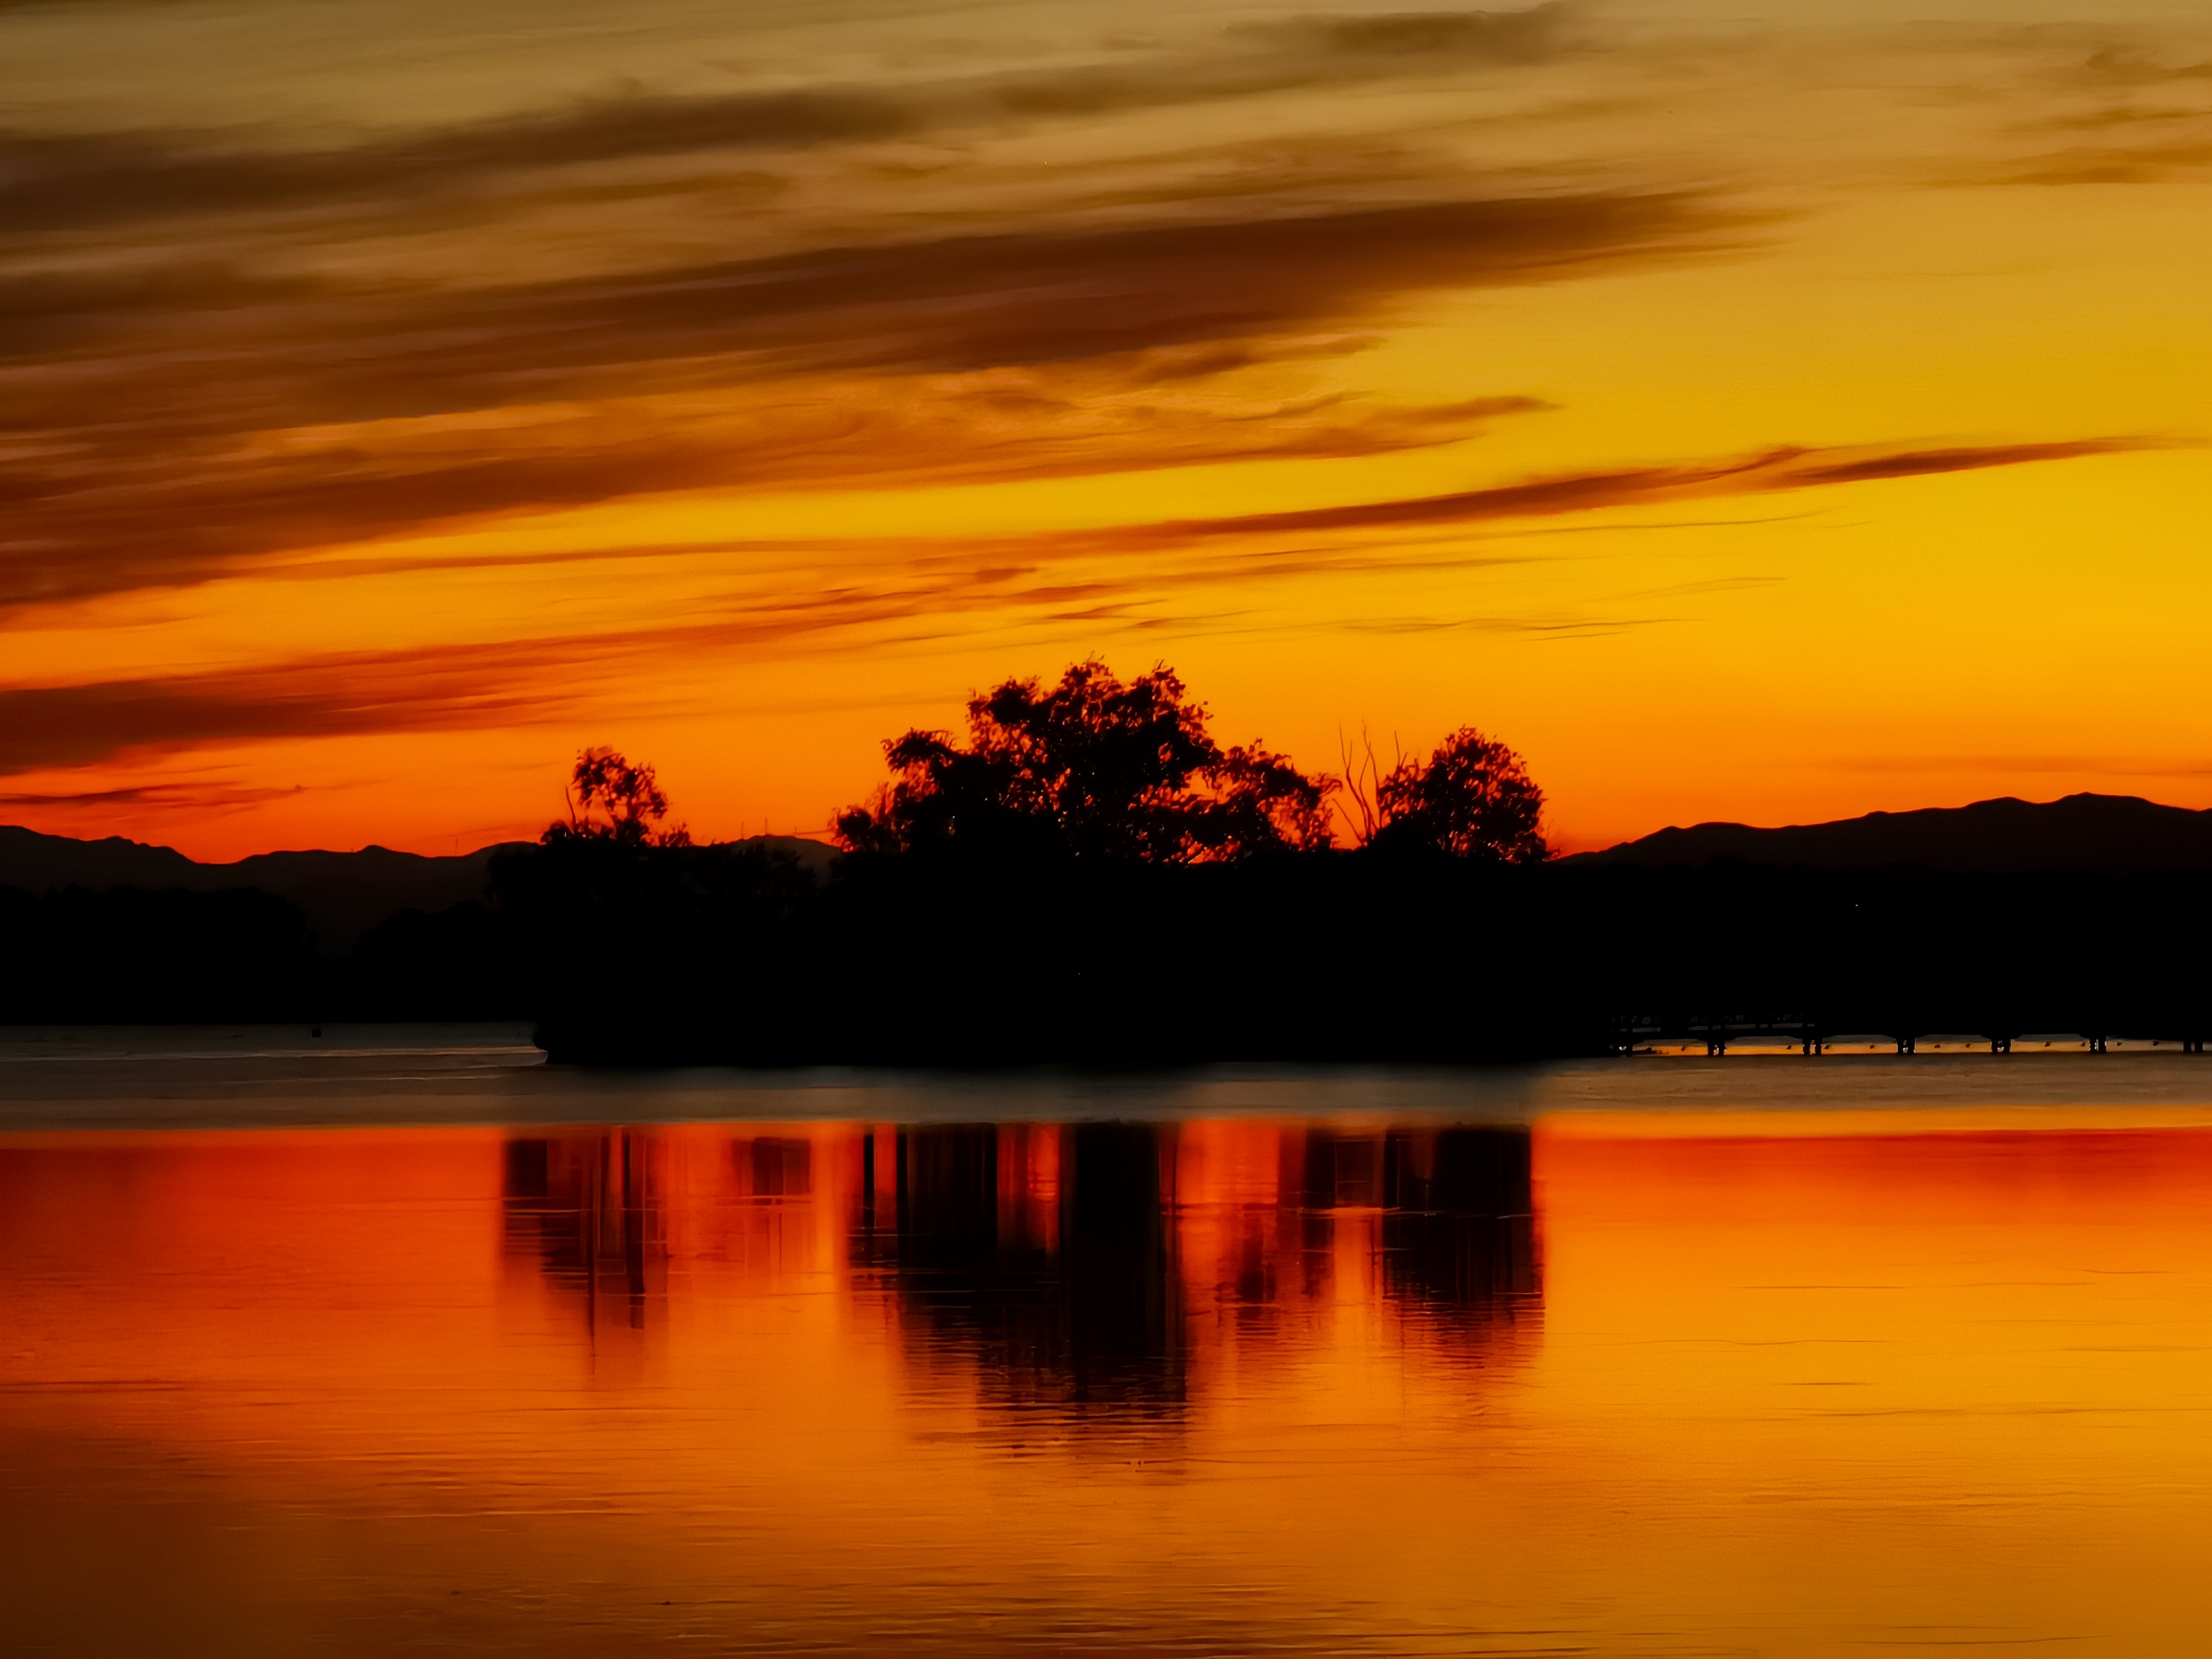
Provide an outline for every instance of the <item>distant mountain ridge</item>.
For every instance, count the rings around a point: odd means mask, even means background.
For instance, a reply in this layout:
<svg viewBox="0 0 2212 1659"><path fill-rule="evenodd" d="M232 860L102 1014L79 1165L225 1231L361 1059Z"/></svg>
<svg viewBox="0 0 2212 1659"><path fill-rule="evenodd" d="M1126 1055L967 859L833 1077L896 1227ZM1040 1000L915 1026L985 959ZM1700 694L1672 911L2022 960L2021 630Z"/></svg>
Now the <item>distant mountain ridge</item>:
<svg viewBox="0 0 2212 1659"><path fill-rule="evenodd" d="M2212 814L2131 797L2082 793L2041 805L2007 796L1961 807L1877 813L1821 824L1769 828L1718 822L1667 830L1611 848L1561 860L1567 865L1699 866L1722 858L1767 866L1837 869L1914 866L1962 875L2212 873ZM303 910L325 951L346 952L365 931L404 909L434 913L483 897L494 856L530 843L498 843L454 856L421 855L372 846L356 852L297 851L258 854L228 863L200 863L170 848L115 837L86 841L0 825L0 887L220 891L246 887L281 897ZM735 843L790 852L819 875L835 853L824 843L791 836L763 836Z"/></svg>
<svg viewBox="0 0 2212 1659"><path fill-rule="evenodd" d="M1666 830L1599 852L1578 854L1562 862L1579 864L1702 865L1718 858L1768 866L1837 869L1912 866L1957 874L2153 874L2212 872L2212 813L2158 804L2138 797L2080 793L2044 804L2006 796L1959 807L1877 813L1821 824L1770 828L1719 822Z"/></svg>
<svg viewBox="0 0 2212 1659"><path fill-rule="evenodd" d="M325 950L345 951L367 930L402 910L439 911L484 897L491 860L500 852L529 846L528 842L498 842L460 855L439 856L398 852L373 845L357 852L286 851L253 855L229 863L200 863L170 848L113 837L90 841L45 834L16 826L0 826L0 886L38 891L72 887L209 891L249 888L281 897L303 910ZM832 853L829 847L795 836L752 837L741 843L791 852L809 868L819 870Z"/></svg>

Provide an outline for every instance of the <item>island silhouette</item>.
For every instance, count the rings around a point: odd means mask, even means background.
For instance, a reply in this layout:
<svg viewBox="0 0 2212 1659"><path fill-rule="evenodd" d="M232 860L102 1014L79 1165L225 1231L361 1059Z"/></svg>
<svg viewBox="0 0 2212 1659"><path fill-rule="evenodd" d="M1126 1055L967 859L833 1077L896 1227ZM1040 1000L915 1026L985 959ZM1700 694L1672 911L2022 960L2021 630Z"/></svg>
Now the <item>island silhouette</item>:
<svg viewBox="0 0 2212 1659"><path fill-rule="evenodd" d="M527 1018L555 1058L610 1064L1177 1064L1221 1060L1455 1062L1620 1052L1657 1042L1791 1041L1810 1054L1843 1036L1876 1037L1907 1052L1933 1036L1969 1037L2000 1050L2039 1034L2201 1046L2212 1023L2212 974L2201 943L2212 920L2212 813L2087 793L2042 805L2011 799L1775 829L1707 823L1562 859L1544 844L1541 791L1512 748L1470 726L1385 767L1365 744L1334 775L1309 775L1260 742L1225 743L1172 668L1123 680L1093 659L1052 681L1009 679L970 699L966 732L912 730L884 742L889 782L835 816L832 842L791 836L700 844L678 823L650 765L601 747L581 754L568 782L568 811L536 840L435 858L389 851L276 852L217 865L122 838L87 842L0 826L0 1024Z"/></svg>

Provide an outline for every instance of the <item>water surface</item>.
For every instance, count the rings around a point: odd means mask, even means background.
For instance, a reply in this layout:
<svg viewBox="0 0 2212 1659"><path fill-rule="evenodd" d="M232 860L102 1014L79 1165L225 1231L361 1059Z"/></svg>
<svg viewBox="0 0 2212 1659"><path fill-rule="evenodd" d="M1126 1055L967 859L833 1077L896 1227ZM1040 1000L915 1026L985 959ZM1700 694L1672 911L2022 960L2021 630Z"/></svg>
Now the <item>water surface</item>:
<svg viewBox="0 0 2212 1659"><path fill-rule="evenodd" d="M2172 1654L2203 1644L2212 1494L2212 1066L2181 1058L1645 1061L1506 1074L925 1079L580 1078L483 1034L445 1045L357 1042L336 1056L288 1041L1 1057L0 1650L69 1653L399 1653L1858 1654L1919 1649Z"/></svg>

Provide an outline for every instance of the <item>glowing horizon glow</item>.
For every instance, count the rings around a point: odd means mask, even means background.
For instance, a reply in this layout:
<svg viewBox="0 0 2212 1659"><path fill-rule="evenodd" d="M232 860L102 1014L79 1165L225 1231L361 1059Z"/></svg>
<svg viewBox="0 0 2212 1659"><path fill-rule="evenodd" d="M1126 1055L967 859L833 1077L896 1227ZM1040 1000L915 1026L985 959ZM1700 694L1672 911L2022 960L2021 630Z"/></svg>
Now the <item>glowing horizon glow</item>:
<svg viewBox="0 0 2212 1659"><path fill-rule="evenodd" d="M415 0L370 14L273 0L230 10L123 0L0 12L0 214L9 522L0 534L0 822L169 843L202 858L313 844L453 852L541 830L576 751L605 742L653 763L696 835L813 832L880 781L880 739L955 723L970 690L1098 654L1126 675L1168 661L1214 712L1218 733L1334 770L1341 733L1419 749L1471 722L1524 754L1569 849L1712 818L1770 824L2087 788L2212 807L2212 705L2201 689L2212 370L2212 30L2196 8L1991 0L1968 8L1553 4L1505 12L1276 5L1066 7L753 8L740 21L658 0L612 16L564 1L460 14Z"/></svg>

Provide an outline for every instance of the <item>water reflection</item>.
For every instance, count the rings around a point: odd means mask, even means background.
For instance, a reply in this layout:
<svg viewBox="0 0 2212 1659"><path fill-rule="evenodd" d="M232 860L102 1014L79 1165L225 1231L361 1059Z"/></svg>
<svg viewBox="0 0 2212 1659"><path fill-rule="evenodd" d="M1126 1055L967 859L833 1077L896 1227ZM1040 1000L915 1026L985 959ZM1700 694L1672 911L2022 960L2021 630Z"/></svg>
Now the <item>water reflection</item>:
<svg viewBox="0 0 2212 1659"><path fill-rule="evenodd" d="M1529 1142L1524 1131L1482 1128L1449 1128L1390 1135L1383 1144L1382 1231L1386 1281L1395 1294L1476 1344L1487 1345L1503 1331L1519 1333L1536 1310L1539 1283Z"/></svg>
<svg viewBox="0 0 2212 1659"><path fill-rule="evenodd" d="M503 1148L503 1233L509 1258L533 1263L595 1334L608 1322L642 1331L667 1301L671 1256L751 1264L755 1286L773 1290L787 1272L818 1269L806 1247L826 1223L843 1237L844 1296L889 1310L918 1388L964 1385L986 1406L1074 1427L1090 1420L1174 1422L1198 1378L1312 1339L1317 1327L1367 1304L1465 1362L1496 1366L1525 1355L1538 1330L1540 1294L1528 1130L1492 1126L1364 1131L1253 1123L1174 1125L1092 1123L807 1127L752 1133L626 1128L513 1137Z"/></svg>
<svg viewBox="0 0 2212 1659"><path fill-rule="evenodd" d="M83 1654L497 1651L592 1656L670 1647L793 1656L1340 1655L1845 1653L1926 1648L2165 1654L2201 1647L2201 1525L2212 1489L2212 1117L1891 1112L1557 1114L1527 1129L1353 1117L946 1125L884 1123L0 1137L0 1647Z"/></svg>
<svg viewBox="0 0 2212 1659"><path fill-rule="evenodd" d="M659 1147L651 1137L618 1131L559 1138L517 1138L504 1147L503 1206L509 1254L536 1259L549 1278L577 1296L588 1324L596 1328L604 1311L637 1330L646 1327L648 1299L665 1292L667 1239L656 1169Z"/></svg>
<svg viewBox="0 0 2212 1659"><path fill-rule="evenodd" d="M892 1228L863 1226L853 1234L854 1260L869 1271L859 1283L894 1297L901 1333L918 1367L942 1373L946 1362L971 1373L985 1401L1013 1411L1045 1408L1080 1419L1102 1409L1172 1416L1185 1398L1187 1352L1159 1169L1174 1148L1154 1127L1124 1125L951 1125L871 1132L867 1146L885 1148L897 1174Z"/></svg>

